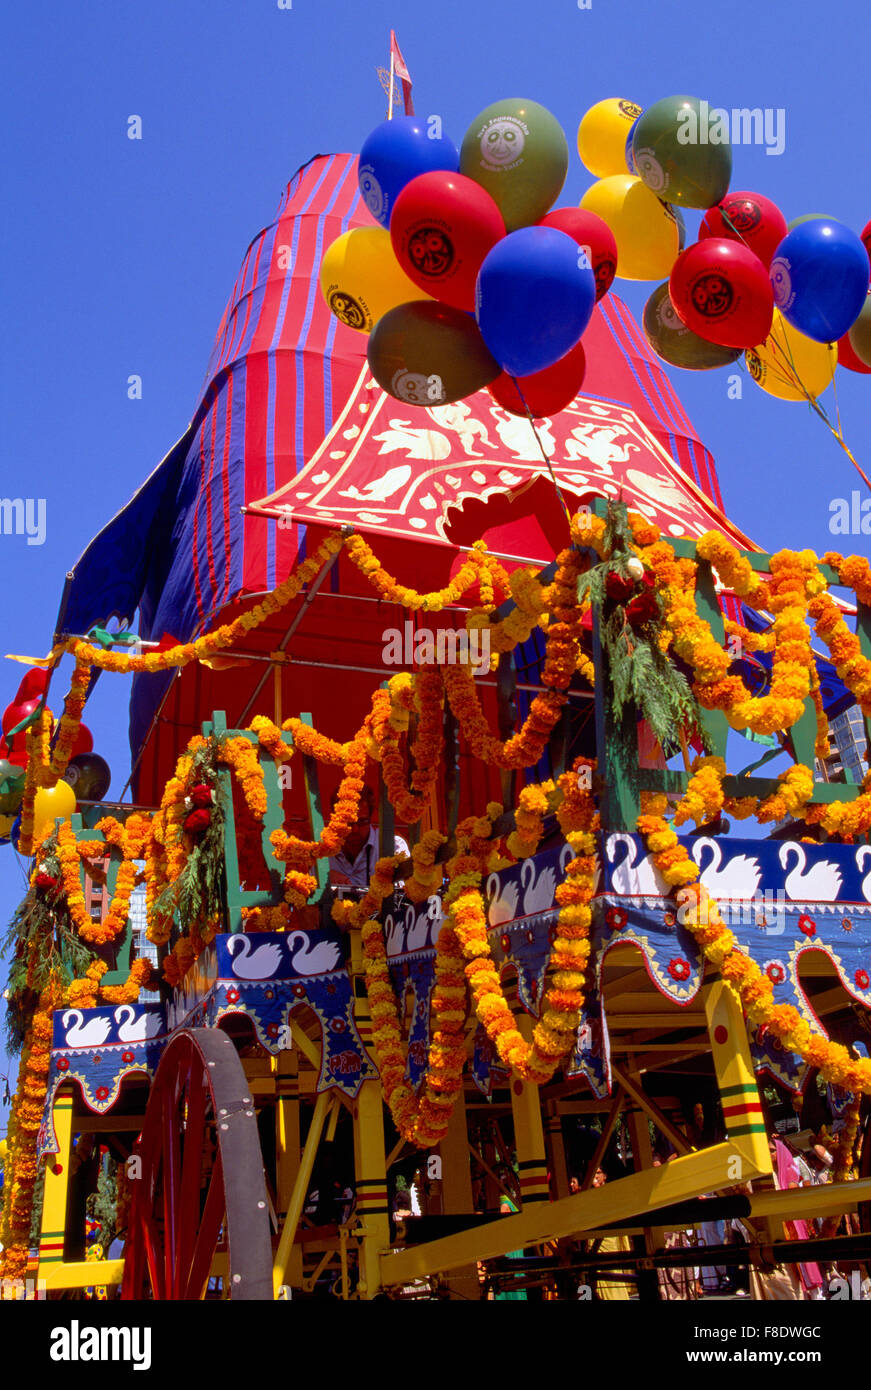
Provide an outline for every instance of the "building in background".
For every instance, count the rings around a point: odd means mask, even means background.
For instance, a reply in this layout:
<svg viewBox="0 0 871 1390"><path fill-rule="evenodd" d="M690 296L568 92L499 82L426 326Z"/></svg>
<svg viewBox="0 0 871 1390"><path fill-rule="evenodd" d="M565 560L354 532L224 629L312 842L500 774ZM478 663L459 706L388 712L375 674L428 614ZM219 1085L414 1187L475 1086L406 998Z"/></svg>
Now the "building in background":
<svg viewBox="0 0 871 1390"><path fill-rule="evenodd" d="M828 781L861 783L866 769L867 745L863 716L857 704L836 716L830 724L832 752L826 760L817 760L817 775Z"/></svg>

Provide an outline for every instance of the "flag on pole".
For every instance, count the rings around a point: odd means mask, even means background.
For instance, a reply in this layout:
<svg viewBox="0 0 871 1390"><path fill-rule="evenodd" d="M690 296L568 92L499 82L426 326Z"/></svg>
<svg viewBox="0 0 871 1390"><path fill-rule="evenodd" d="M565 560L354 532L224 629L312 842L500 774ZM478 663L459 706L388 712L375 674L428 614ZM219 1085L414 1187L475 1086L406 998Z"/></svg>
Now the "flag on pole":
<svg viewBox="0 0 871 1390"><path fill-rule="evenodd" d="M414 115L414 111L412 99L412 83L409 72L396 38L395 32L391 30L390 40L391 44L391 74L394 74L400 79L403 93L405 115ZM391 90L391 108L393 101L393 94Z"/></svg>

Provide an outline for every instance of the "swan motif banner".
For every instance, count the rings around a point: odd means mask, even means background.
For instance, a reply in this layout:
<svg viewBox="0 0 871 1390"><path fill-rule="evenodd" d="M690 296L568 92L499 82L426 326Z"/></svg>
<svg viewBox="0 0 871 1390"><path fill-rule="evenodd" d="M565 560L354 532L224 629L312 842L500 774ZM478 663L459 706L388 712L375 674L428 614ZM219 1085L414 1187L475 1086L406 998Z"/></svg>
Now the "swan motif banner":
<svg viewBox="0 0 871 1390"><path fill-rule="evenodd" d="M39 1153L56 1151L51 1116L54 1094L62 1082L77 1081L87 1108L102 1115L115 1104L125 1077L135 1072L153 1075L169 1033L179 1027L217 1026L223 1018L236 1013L251 1019L259 1043L273 1054L289 1046L288 1024L296 1007L308 1005L321 1025L322 1061L317 1090L335 1087L353 1098L363 1081L378 1074L354 1019L352 984L342 956L341 934L333 927L318 930L216 936L167 1009L151 1004L56 1011L48 1089ZM813 1027L822 1027L800 977L802 962L812 953L823 953L848 996L871 1008L871 846L684 837L682 841L701 869L701 876L740 945L773 982L775 1002L793 1004ZM680 919L681 911L654 867L640 835L617 833L600 837L601 872L594 912L593 941L584 1013L566 1075L583 1077L596 1097L606 1097L611 1089L610 1044L600 985L608 952L619 943L632 943L640 953L649 978L661 993L683 1007L696 999L704 976L701 951ZM572 853L562 842L489 877L483 884L491 950L498 969L516 971L519 1000L530 1015L537 1017L558 913L554 897ZM435 981L435 948L443 913L439 895L388 913L383 923L393 985L409 1022L407 1078L414 1087L423 1079L430 1042L430 1000ZM751 1039L756 1065L795 1090L802 1088L808 1070L760 1028ZM474 1040L472 1076L486 1095L505 1075L480 1029ZM837 1034L839 1041L861 1044L861 1038Z"/></svg>

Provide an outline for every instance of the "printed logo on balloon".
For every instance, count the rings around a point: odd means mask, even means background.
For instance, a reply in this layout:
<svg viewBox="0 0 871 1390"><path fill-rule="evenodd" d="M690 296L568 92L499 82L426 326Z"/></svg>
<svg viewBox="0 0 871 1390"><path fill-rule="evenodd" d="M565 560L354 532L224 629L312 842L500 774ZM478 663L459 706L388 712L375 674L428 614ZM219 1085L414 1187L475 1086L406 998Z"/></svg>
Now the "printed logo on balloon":
<svg viewBox="0 0 871 1390"><path fill-rule="evenodd" d="M631 120L636 120L642 113L643 108L636 104L619 98L617 105L620 111Z"/></svg>
<svg viewBox="0 0 871 1390"><path fill-rule="evenodd" d="M523 152L528 130L518 119L509 117L497 117L492 120L481 136L480 145L483 166L493 169L505 170L515 167Z"/></svg>
<svg viewBox="0 0 871 1390"><path fill-rule="evenodd" d="M414 231L410 236L407 243L408 254L417 272L430 277L442 277L449 271L454 262L455 256L453 244L445 232L439 227L432 225L424 225Z"/></svg>
<svg viewBox="0 0 871 1390"><path fill-rule="evenodd" d="M696 278L691 287L691 296L693 305L698 312L707 318L718 318L728 313L732 306L734 298L732 287L722 275L715 273L707 273Z"/></svg>
<svg viewBox="0 0 871 1390"><path fill-rule="evenodd" d="M428 406L441 403L446 399L441 378L436 374L426 375L421 373L404 370L399 370L393 374L391 382L391 392L397 398L414 405Z"/></svg>
<svg viewBox="0 0 871 1390"><path fill-rule="evenodd" d="M332 311L339 320L349 327L356 330L364 330L367 324L367 314L356 300L348 294L337 290L332 293L329 298L329 305Z"/></svg>
<svg viewBox="0 0 871 1390"><path fill-rule="evenodd" d="M371 166L367 165L359 169L359 187L368 209L376 220L381 220L384 209L384 195L380 184Z"/></svg>
<svg viewBox="0 0 871 1390"><path fill-rule="evenodd" d="M666 187L667 180L666 175L660 163L651 149L642 149L634 152L635 163L638 174L652 191L657 193Z"/></svg>
<svg viewBox="0 0 871 1390"><path fill-rule="evenodd" d="M782 311L791 307L795 298L793 291L791 272L789 262L780 256L772 261L770 275L776 305Z"/></svg>

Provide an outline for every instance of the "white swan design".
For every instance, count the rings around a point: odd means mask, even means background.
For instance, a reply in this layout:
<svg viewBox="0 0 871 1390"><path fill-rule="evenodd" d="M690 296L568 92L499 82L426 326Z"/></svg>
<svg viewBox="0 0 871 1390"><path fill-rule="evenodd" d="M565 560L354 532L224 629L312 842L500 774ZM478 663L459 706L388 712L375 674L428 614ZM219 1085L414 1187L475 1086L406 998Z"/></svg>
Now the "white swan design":
<svg viewBox="0 0 871 1390"><path fill-rule="evenodd" d="M861 872L867 859L871 862L871 846L866 845L858 848L856 852L856 861L857 869ZM871 902L871 871L863 879L861 885L861 891L867 902Z"/></svg>
<svg viewBox="0 0 871 1390"><path fill-rule="evenodd" d="M716 840L706 837L702 837L695 840L692 846L692 856L700 868L700 881L712 896L727 899L751 899L756 895L762 876L759 860L743 855L733 857L723 866L723 848ZM705 849L711 852L711 859L707 866L702 866Z"/></svg>
<svg viewBox="0 0 871 1390"><path fill-rule="evenodd" d="M802 845L790 841L780 847L779 860L782 867L786 868L792 856L796 856L796 866L785 879L785 892L791 900L813 901L832 901L837 899L843 880L842 875L836 864L830 861L824 860L806 869L806 852Z"/></svg>
<svg viewBox="0 0 871 1390"><path fill-rule="evenodd" d="M291 964L298 973L307 976L328 973L336 968L341 958L341 950L337 943L328 941L312 944L307 934L301 931L295 931L288 938L288 945L291 952Z"/></svg>
<svg viewBox="0 0 871 1390"><path fill-rule="evenodd" d="M402 917L395 918L391 912L385 919L385 943L386 953L390 956L402 954L404 947L404 922Z"/></svg>
<svg viewBox="0 0 871 1390"><path fill-rule="evenodd" d="M130 1043L140 1042L155 1036L161 1032L162 1024L159 1015L151 1013L142 1013L137 1020L134 1008L126 1003L115 1010L114 1015L115 1022L122 1024L118 1031L118 1037L121 1042Z"/></svg>
<svg viewBox="0 0 871 1390"><path fill-rule="evenodd" d="M667 896L669 892L668 885L656 867L650 854L642 855L641 848L628 833L616 833L609 836L607 842L608 861L613 865L611 876L611 891L616 894L630 896ZM614 852L618 843L626 845L626 854L620 862L615 862Z"/></svg>
<svg viewBox="0 0 871 1390"><path fill-rule="evenodd" d="M111 1028L111 1020L105 1017L99 1017L89 1020L86 1025L83 1021L83 1012L78 1009L66 1010L62 1016L62 1025L66 1030L65 1045L71 1047L86 1047L102 1045L105 1041ZM77 1020L71 1027L70 1020Z"/></svg>
<svg viewBox="0 0 871 1390"><path fill-rule="evenodd" d="M524 892L524 916L549 910L553 905L556 886L556 874L553 867L543 868L536 878L536 868L531 858L527 858L522 861L521 870L521 881Z"/></svg>
<svg viewBox="0 0 871 1390"><path fill-rule="evenodd" d="M441 919L441 898L437 895L431 895L427 901L427 909L425 913L411 904L406 910L406 952L426 949L430 944L433 922Z"/></svg>
<svg viewBox="0 0 871 1390"><path fill-rule="evenodd" d="M495 927L513 921L517 917L518 889L517 884L502 884L498 875L494 872L489 877L487 883L488 907L488 920L491 927Z"/></svg>
<svg viewBox="0 0 871 1390"><path fill-rule="evenodd" d="M274 976L282 961L282 948L274 943L265 943L252 950L252 939L242 934L235 934L227 944L227 950L233 959L231 968L234 975L239 979L250 980L266 979ZM237 950L241 945L241 951Z"/></svg>

